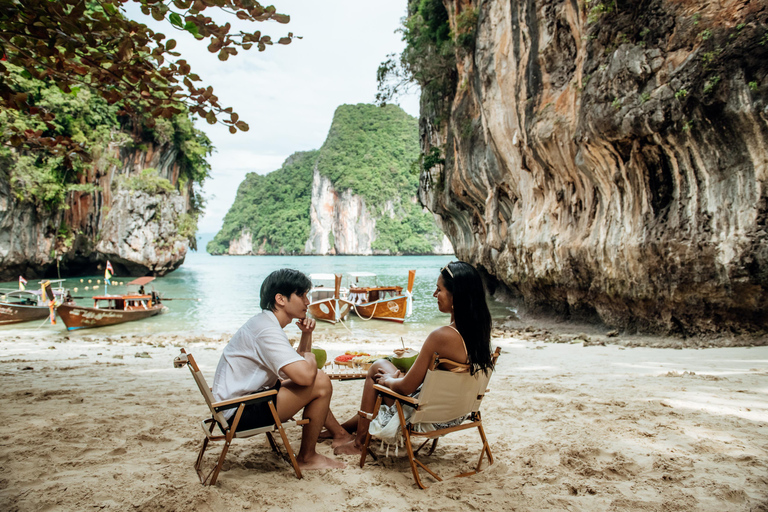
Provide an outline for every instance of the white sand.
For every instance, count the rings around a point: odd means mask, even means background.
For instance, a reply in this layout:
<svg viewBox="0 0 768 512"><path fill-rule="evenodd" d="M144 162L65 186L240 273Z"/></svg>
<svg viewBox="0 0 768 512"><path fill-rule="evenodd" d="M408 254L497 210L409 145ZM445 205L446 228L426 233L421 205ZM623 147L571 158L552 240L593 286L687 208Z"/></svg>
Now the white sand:
<svg viewBox="0 0 768 512"><path fill-rule="evenodd" d="M416 489L406 460L390 458L358 468L355 457L343 457L350 464L345 470L306 472L303 480L296 479L289 465L271 452L264 436L234 442L216 487L202 487L192 466L202 439L199 423L207 411L187 369L173 369L172 360L181 345L194 354L210 381L225 340L185 337L103 339L95 332L68 339L0 336L0 372L4 379L0 436L0 510L242 510L484 510L642 510L751 511L768 510L768 347L685 350L548 344L507 337L493 340L504 349L483 408L486 431L497 463L476 476L437 483L425 475L429 490ZM464 472L480 453L477 433L463 433L442 439L433 458L437 470ZM332 410L343 419L357 410L363 381L336 382ZM322 336L319 342L334 356L351 346L349 338ZM370 351L396 348L390 343L375 342L364 345ZM294 448L298 450L299 429L288 431ZM332 455L330 444L320 444L320 452ZM135 357L144 351L151 357Z"/></svg>

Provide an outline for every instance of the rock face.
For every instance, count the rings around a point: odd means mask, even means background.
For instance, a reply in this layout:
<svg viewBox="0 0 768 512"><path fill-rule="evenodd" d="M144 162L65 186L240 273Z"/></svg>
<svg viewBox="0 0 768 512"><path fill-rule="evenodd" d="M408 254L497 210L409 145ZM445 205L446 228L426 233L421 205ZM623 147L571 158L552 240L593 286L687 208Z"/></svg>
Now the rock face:
<svg viewBox="0 0 768 512"><path fill-rule="evenodd" d="M310 234L305 247L305 254L336 254L359 255L390 254L388 251L379 251L372 249L372 243L376 237L376 220L370 213L366 207L365 199L358 195L352 193L350 189L346 189L340 194L335 190L330 180L322 175L315 169L313 175L312 192L310 212ZM441 241L433 246L432 254L454 254L450 241L444 236ZM391 200L382 205L382 214L393 218L395 210Z"/></svg>
<svg viewBox="0 0 768 512"><path fill-rule="evenodd" d="M338 195L329 179L320 175L316 168L313 174L312 193L310 211L310 234L305 247L305 254L345 254L368 255L374 254L370 246L376 235L376 222L366 209L365 200L347 189ZM384 207L385 212L388 207L391 211L391 204Z"/></svg>
<svg viewBox="0 0 768 512"><path fill-rule="evenodd" d="M477 9L473 47L456 49L455 84L446 94L445 113L422 98L421 141L423 153L439 147L446 163L421 174L420 198L439 218L459 257L484 268L495 279L522 297L530 310L546 309L570 316L584 315L620 328L688 335L717 331L745 332L768 329L768 54L768 8L764 1L726 0L720 2L655 0L631 2L444 0L453 28L462 11Z"/></svg>
<svg viewBox="0 0 768 512"><path fill-rule="evenodd" d="M58 256L61 275L76 275L96 272L103 269L106 259L112 263L117 275L162 275L182 265L190 243L187 238L179 235L179 221L189 209L192 182L178 191L150 194L123 188L124 180L140 173L143 169L152 168L157 169L157 177L166 179L175 186L180 175L176 149L169 145L156 146L148 142L140 150L110 146L82 178L83 183L98 184L99 190L93 193L71 192L67 198L67 209L51 212L14 197L11 192L7 167L2 165L3 178L0 182L0 280L12 280L21 274L28 278L55 276ZM64 233L57 226L66 226L68 232Z"/></svg>

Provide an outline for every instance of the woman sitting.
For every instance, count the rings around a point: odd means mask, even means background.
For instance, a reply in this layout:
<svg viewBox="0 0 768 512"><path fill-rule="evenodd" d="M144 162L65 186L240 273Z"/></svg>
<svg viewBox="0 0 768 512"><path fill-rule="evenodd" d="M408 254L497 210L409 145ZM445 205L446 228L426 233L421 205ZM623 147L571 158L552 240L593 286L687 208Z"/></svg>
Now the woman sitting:
<svg viewBox="0 0 768 512"><path fill-rule="evenodd" d="M469 364L471 373L492 370L492 351L490 342L491 316L487 306L484 287L480 276L475 268L465 262L451 262L441 270L433 296L437 298L439 312L451 315L450 324L432 331L426 339L416 360L408 372L403 374L389 361L384 359L376 361L370 368L365 382L360 410L372 413L379 393L372 386L377 383L403 395L417 396L424 379L433 353L437 352L441 358ZM334 454L361 454L370 421L357 415L342 425L350 433L356 432L355 440L335 448ZM392 410L384 412L379 420L393 417ZM391 408L393 404L392 399L385 399L384 404Z"/></svg>

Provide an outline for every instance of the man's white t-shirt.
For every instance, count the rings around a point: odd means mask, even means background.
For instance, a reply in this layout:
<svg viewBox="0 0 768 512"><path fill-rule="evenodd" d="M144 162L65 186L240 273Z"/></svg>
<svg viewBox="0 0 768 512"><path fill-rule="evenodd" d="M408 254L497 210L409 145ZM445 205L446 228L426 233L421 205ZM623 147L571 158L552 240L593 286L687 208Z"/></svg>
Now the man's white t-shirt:
<svg viewBox="0 0 768 512"><path fill-rule="evenodd" d="M264 390L274 386L279 378L284 379L288 377L282 372L282 368L291 363L304 360L293 348L273 312L264 310L245 323L235 334L224 349L215 373L212 392L216 401L231 399ZM230 409L222 413L228 419L234 415L236 409Z"/></svg>

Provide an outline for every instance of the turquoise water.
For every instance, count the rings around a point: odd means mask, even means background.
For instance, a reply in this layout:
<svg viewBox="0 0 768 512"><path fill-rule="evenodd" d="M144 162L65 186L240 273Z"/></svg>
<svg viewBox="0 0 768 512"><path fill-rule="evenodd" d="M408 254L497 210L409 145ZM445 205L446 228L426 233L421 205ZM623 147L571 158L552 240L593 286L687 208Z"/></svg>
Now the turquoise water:
<svg viewBox="0 0 768 512"><path fill-rule="evenodd" d="M153 288L166 298L199 298L199 301L185 300L165 300L168 313L140 321L99 328L71 331L71 336L138 334L199 334L204 335L234 332L253 315L259 312L259 292L262 281L273 270L288 267L307 273L345 273L355 271L367 271L376 273L380 284L406 286L408 269L416 269L413 315L403 324L379 321L365 321L351 314L345 325L354 333L363 336L374 333L395 336L405 336L410 333L420 333L446 323L446 316L440 313L432 296L440 269L453 258L446 256L213 256L203 252L190 252L181 268L166 276L155 280L147 287L147 291ZM96 285L96 279L103 279L103 275L65 280L64 286L70 289L74 296L89 296L104 293L104 284ZM58 320L55 326L36 321L0 327L0 334L11 335L15 331L67 331L62 321ZM344 326L320 323L317 332L348 332ZM489 300L493 317L509 315L507 307ZM109 286L109 293L123 293L128 291L128 286ZM128 282L134 278L115 276L112 281ZM90 299L76 301L82 305L93 305ZM38 282L29 280L27 290L37 286ZM17 287L17 283L3 283L0 287Z"/></svg>

